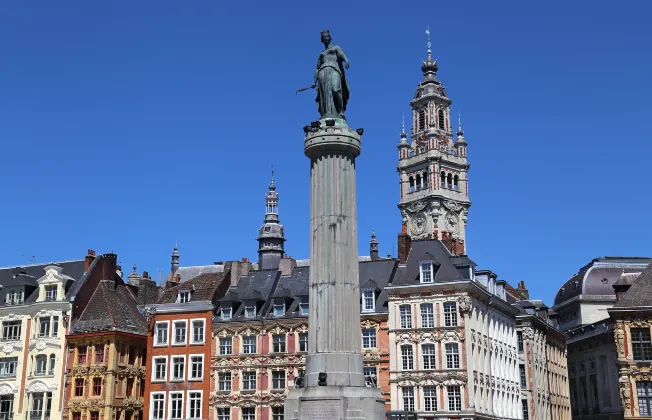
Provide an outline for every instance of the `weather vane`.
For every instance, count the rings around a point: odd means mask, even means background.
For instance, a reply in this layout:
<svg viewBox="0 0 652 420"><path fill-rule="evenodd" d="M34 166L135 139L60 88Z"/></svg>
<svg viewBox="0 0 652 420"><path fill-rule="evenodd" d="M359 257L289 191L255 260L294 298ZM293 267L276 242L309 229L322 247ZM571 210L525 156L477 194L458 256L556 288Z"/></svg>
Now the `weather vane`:
<svg viewBox="0 0 652 420"><path fill-rule="evenodd" d="M426 33L428 38L427 43L428 53L431 53L431 33L429 27L429 25L426 30Z"/></svg>

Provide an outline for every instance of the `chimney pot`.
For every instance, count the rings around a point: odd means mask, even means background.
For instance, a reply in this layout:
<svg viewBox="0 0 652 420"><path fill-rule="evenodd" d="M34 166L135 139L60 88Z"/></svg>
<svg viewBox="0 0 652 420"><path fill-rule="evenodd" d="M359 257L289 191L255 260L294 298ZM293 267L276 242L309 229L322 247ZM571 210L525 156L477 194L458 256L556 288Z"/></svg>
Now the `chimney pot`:
<svg viewBox="0 0 652 420"><path fill-rule="evenodd" d="M143 273L142 277L146 279L149 278L148 271L143 271Z"/></svg>

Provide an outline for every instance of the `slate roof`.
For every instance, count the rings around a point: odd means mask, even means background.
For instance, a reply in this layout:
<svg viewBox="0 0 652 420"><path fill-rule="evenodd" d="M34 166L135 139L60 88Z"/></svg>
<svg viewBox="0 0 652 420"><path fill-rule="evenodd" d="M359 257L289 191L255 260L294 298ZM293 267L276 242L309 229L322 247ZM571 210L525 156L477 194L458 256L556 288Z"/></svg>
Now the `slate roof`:
<svg viewBox="0 0 652 420"><path fill-rule="evenodd" d="M615 303L614 307L619 308L652 306L652 264L651 262L636 279L627 291L620 295L620 299Z"/></svg>
<svg viewBox="0 0 652 420"><path fill-rule="evenodd" d="M180 276L180 282L182 283L187 281L193 279L202 274L215 273L224 273L224 264L212 264L214 265L199 266L195 266L179 267L174 274Z"/></svg>
<svg viewBox="0 0 652 420"><path fill-rule="evenodd" d="M175 303L180 290L191 290L191 301L214 301L216 292L227 276L226 276L224 272L211 272L199 275L186 281L165 290L157 303L160 304Z"/></svg>
<svg viewBox="0 0 652 420"><path fill-rule="evenodd" d="M13 286L25 286L25 295L24 304L32 303L36 301L39 294L39 290L37 280L45 275L45 267L55 265L62 268L61 275L69 279L66 285L66 290L69 290L74 281L81 278L84 274L85 260L75 260L73 261L51 262L47 263L23 266L0 268L0 283L3 287L0 290L0 307L7 306L6 301L6 295L8 290Z"/></svg>
<svg viewBox="0 0 652 420"><path fill-rule="evenodd" d="M441 241L435 240L412 241L412 246L405 265L405 269L400 277L393 283L396 286L420 284L420 262L426 260L433 261L434 277L434 282L444 282L470 280L470 270L475 268L475 263L466 256L453 256L444 245Z"/></svg>

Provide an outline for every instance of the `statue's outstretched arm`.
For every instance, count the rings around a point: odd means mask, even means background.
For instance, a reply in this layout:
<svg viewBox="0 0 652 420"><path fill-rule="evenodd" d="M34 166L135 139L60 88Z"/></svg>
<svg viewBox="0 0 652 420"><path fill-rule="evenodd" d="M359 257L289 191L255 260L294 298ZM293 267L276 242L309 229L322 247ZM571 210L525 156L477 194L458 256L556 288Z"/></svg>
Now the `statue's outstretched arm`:
<svg viewBox="0 0 652 420"><path fill-rule="evenodd" d="M348 58L344 52L341 48L342 47L338 47L337 49L339 57L340 60L345 63L345 68L348 69L350 65Z"/></svg>

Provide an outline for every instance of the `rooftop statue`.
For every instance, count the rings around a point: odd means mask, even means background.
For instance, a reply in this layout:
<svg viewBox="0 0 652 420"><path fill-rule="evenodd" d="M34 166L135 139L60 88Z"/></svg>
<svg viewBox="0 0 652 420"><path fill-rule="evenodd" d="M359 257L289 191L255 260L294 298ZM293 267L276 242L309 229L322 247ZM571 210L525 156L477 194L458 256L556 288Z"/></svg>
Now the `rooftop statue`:
<svg viewBox="0 0 652 420"><path fill-rule="evenodd" d="M321 118L345 118L344 115L349 97L349 87L344 70L349 68L349 61L343 50L338 46L330 45L332 40L328 30L321 31L321 40L325 48L320 54L318 60L317 67L314 74L314 82L310 87L298 90L297 92L313 88L317 88L317 95L316 100Z"/></svg>

